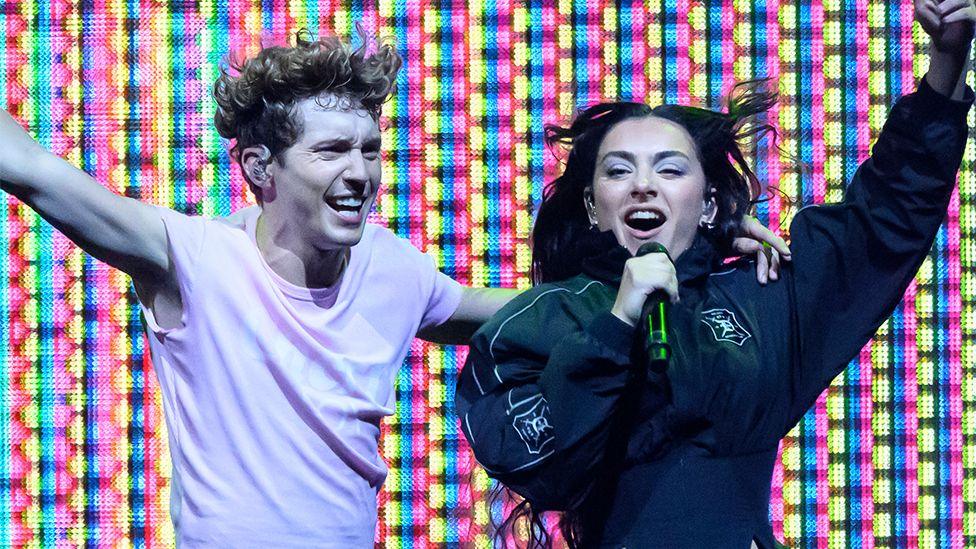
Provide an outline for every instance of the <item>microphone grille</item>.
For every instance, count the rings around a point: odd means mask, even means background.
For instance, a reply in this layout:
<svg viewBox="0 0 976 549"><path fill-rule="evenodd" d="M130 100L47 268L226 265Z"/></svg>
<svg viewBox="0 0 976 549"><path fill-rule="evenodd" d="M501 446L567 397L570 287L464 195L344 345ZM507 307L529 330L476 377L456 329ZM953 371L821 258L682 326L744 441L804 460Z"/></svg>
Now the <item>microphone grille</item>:
<svg viewBox="0 0 976 549"><path fill-rule="evenodd" d="M638 257L652 253L663 253L667 254L668 252L665 246L657 242L646 242L639 247L634 257Z"/></svg>

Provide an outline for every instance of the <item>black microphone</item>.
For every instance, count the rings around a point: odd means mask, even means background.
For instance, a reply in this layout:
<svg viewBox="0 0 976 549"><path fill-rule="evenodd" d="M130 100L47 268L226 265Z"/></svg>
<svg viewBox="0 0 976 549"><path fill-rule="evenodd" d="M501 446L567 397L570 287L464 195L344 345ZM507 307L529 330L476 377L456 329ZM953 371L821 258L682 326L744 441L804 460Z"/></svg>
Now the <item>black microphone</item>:
<svg viewBox="0 0 976 549"><path fill-rule="evenodd" d="M646 333L645 350L650 368L656 372L663 372L668 366L671 353L671 349L668 343L667 306L670 300L667 292L659 289L650 294L643 305L641 314L642 328L646 327ZM668 254L667 250L662 244L654 242L648 242L640 246L634 257L638 257L652 253L661 253Z"/></svg>

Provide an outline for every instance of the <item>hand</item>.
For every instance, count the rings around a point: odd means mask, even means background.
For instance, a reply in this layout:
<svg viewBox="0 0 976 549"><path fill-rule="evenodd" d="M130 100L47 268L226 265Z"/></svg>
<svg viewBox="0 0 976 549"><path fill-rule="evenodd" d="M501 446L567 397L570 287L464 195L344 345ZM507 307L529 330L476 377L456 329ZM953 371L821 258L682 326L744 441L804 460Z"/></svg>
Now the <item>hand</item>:
<svg viewBox="0 0 976 549"><path fill-rule="evenodd" d="M939 51L946 52L967 52L976 28L976 9L973 4L973 0L945 0L941 2L934 0L914 0L915 16L922 28L930 37L934 48Z"/></svg>
<svg viewBox="0 0 976 549"><path fill-rule="evenodd" d="M640 316L643 305L649 295L660 289L667 293L672 303L678 303L678 284L675 267L666 253L651 253L646 255L631 258L625 263L619 290L614 304L610 312L630 325L635 327L640 320Z"/></svg>
<svg viewBox="0 0 976 549"><path fill-rule="evenodd" d="M764 285L770 280L777 280L782 261L791 261L791 252L786 242L752 216L746 215L743 219L738 232L739 236L733 240L733 249L742 255L756 254L756 273L758 282Z"/></svg>

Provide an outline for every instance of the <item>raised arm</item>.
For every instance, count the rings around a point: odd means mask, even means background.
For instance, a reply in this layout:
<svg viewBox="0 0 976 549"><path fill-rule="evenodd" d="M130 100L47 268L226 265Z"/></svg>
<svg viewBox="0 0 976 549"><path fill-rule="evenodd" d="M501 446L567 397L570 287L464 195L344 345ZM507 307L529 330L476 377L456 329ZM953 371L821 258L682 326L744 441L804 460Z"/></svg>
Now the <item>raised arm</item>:
<svg viewBox="0 0 976 549"><path fill-rule="evenodd" d="M793 266L791 277L797 341L794 386L794 404L787 430L857 353L898 304L929 250L945 217L969 131L966 121L973 94L960 85L965 73L974 17L970 0L962 0L969 8L947 12L963 19L943 17L933 30L922 12L917 14L927 31L934 32L931 67L916 93L899 100L894 106L868 160L858 169L841 203L807 208L798 213L791 227ZM958 0L948 0L940 6L954 6Z"/></svg>
<svg viewBox="0 0 976 549"><path fill-rule="evenodd" d="M92 177L41 147L6 111L0 111L0 188L21 200L88 253L112 266L125 272L146 289L166 282L169 269L166 234L162 220L151 206L117 195L96 182Z"/></svg>

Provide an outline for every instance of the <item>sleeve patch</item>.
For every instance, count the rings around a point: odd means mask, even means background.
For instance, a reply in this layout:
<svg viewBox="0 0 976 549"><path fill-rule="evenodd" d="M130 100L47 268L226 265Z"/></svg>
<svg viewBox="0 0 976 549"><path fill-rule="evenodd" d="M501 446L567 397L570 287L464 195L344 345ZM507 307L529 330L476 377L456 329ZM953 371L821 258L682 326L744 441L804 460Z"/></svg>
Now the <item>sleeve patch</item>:
<svg viewBox="0 0 976 549"><path fill-rule="evenodd" d="M554 440L553 430L549 418L549 407L545 398L539 395L532 405L525 411L514 416L512 425L525 444L530 454L540 454L545 446Z"/></svg>

